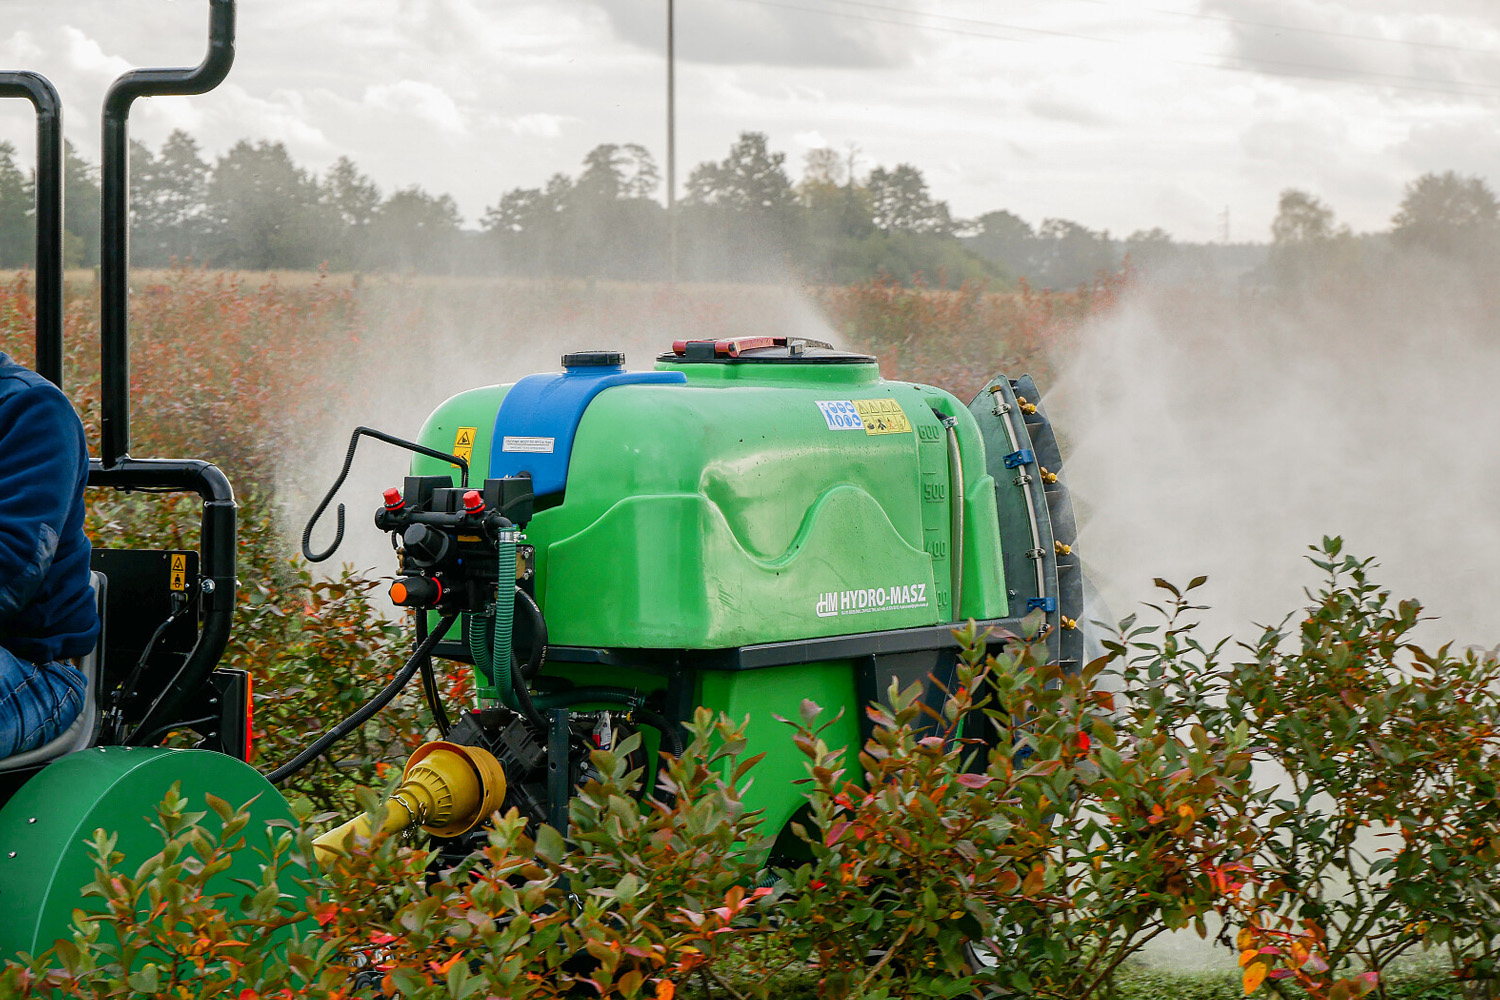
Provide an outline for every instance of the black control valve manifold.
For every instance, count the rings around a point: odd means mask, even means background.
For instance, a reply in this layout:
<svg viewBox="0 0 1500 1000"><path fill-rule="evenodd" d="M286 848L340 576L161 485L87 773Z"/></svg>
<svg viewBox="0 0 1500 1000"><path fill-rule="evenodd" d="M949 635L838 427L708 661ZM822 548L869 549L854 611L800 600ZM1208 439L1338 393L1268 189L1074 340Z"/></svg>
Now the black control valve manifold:
<svg viewBox="0 0 1500 1000"><path fill-rule="evenodd" d="M530 476L486 480L482 490L455 488L447 476L407 477L403 490L387 489L383 506L375 512L377 528L392 533L401 553L401 573L389 591L393 603L406 607L436 609L446 612L482 612L495 602L498 584L500 542L531 517L532 497Z"/></svg>

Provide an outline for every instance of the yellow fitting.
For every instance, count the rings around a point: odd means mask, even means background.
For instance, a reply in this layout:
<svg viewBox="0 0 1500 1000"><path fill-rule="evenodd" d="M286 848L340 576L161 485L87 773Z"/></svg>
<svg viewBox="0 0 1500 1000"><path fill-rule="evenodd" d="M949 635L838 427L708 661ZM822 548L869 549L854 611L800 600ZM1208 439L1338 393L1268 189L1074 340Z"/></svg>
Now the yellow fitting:
<svg viewBox="0 0 1500 1000"><path fill-rule="evenodd" d="M1016 398L1018 404L1022 411L1028 414L1033 414L1037 412L1037 406L1029 402L1026 397L1018 395Z"/></svg>
<svg viewBox="0 0 1500 1000"><path fill-rule="evenodd" d="M1062 628L1071 630L1077 628L1077 624L1076 620L1068 618L1065 616L1060 616L1060 619Z"/></svg>
<svg viewBox="0 0 1500 1000"><path fill-rule="evenodd" d="M1065 556L1071 554L1071 546L1060 541L1055 540L1054 545L1055 553L1060 556Z"/></svg>
<svg viewBox="0 0 1500 1000"><path fill-rule="evenodd" d="M504 799L507 786L503 768L493 755L482 748L432 740L418 748L406 763L401 784L386 802L386 814L378 832L395 833L419 823L426 832L449 838L467 832L496 811ZM325 862L346 850L353 836L368 840L376 833L373 815L367 812L318 837L314 842L319 862Z"/></svg>
<svg viewBox="0 0 1500 1000"><path fill-rule="evenodd" d="M1058 481L1058 477L1056 473L1051 472L1045 467L1040 467L1040 476L1044 483L1053 484Z"/></svg>

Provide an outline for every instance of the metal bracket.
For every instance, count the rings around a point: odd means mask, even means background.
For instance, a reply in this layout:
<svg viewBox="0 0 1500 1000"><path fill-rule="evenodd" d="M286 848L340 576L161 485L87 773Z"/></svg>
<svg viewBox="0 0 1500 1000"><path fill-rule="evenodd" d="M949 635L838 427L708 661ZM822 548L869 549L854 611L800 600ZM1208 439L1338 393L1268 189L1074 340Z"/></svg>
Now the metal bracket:
<svg viewBox="0 0 1500 1000"><path fill-rule="evenodd" d="M1031 484L1033 481L1032 477L1028 474L1022 473L1013 480L1013 485L1020 487Z"/></svg>
<svg viewBox="0 0 1500 1000"><path fill-rule="evenodd" d="M1048 596L1050 597L1044 597L1030 598L1027 602L1027 611L1040 609L1048 613L1056 612L1057 608L1057 598Z"/></svg>
<svg viewBox="0 0 1500 1000"><path fill-rule="evenodd" d="M569 722L571 714L568 709L562 708L549 711L548 745L547 749L548 769L548 823L566 838L568 834L569 802L571 795L571 768L569 758L570 729Z"/></svg>
<svg viewBox="0 0 1500 1000"><path fill-rule="evenodd" d="M1034 462L1034 455L1032 450L1028 449L1022 449L1004 456L1003 460L1004 466L1008 469L1014 469Z"/></svg>
<svg viewBox="0 0 1500 1000"><path fill-rule="evenodd" d="M1046 554L1045 550L1041 548L1034 548L1026 551L1025 554L1028 559L1039 560L1043 558Z"/></svg>

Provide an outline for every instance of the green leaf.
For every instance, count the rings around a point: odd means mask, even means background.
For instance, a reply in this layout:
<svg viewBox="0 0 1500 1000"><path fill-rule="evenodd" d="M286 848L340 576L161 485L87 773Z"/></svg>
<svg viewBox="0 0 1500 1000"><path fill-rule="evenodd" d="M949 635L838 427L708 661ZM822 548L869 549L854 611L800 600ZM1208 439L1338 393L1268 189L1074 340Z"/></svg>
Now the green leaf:
<svg viewBox="0 0 1500 1000"><path fill-rule="evenodd" d="M556 829L547 825L542 825L538 830L535 842L537 855L548 861L555 863L561 862L566 858L567 852L566 841Z"/></svg>
<svg viewBox="0 0 1500 1000"><path fill-rule="evenodd" d="M150 963L143 968L127 977L127 983L134 989L140 993L147 994L152 994L157 991L159 984L159 971L157 965Z"/></svg>

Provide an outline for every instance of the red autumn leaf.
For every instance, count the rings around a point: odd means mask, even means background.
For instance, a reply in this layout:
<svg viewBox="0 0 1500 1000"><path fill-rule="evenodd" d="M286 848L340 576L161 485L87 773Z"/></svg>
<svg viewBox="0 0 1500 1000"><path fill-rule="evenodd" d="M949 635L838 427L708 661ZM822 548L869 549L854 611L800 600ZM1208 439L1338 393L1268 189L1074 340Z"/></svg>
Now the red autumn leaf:
<svg viewBox="0 0 1500 1000"><path fill-rule="evenodd" d="M986 775L970 773L964 773L957 776L955 780L960 784L967 788L976 790L985 787L995 779Z"/></svg>

